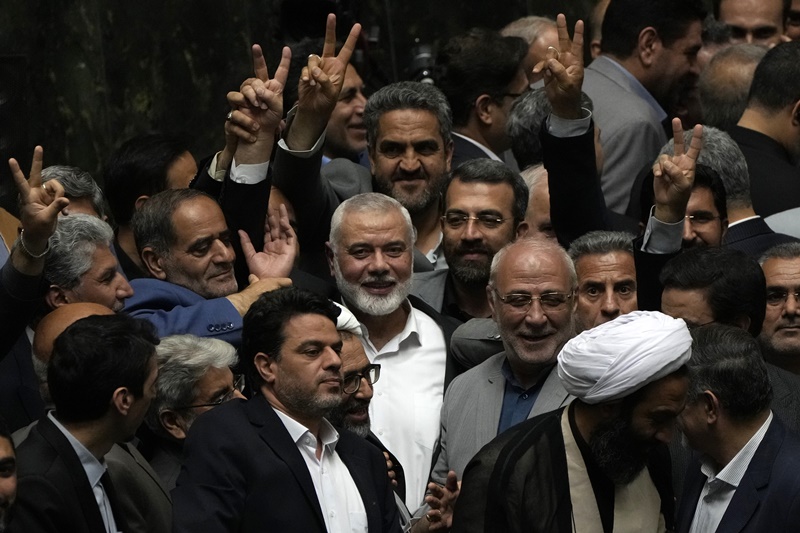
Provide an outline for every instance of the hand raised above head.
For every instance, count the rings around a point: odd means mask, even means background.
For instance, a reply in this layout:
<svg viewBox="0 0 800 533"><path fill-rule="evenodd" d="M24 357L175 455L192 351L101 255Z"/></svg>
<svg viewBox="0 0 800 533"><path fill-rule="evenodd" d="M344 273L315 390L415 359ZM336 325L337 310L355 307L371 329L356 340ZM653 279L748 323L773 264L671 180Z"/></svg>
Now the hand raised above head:
<svg viewBox="0 0 800 533"><path fill-rule="evenodd" d="M543 74L545 92L553 108L553 114L566 119L580 118L581 114L580 104L582 83L584 75L583 58L583 40L584 25L582 19L576 22L572 39L570 39L565 15L559 14L557 18L557 29L559 40L558 48L548 47L546 58L535 65L532 72Z"/></svg>
<svg viewBox="0 0 800 533"><path fill-rule="evenodd" d="M291 50L287 47L282 48L281 60L273 78L269 78L269 72L260 46L256 44L252 46L253 68L255 77L249 78L242 83L239 92L232 92L228 94L228 100L234 113L238 110L247 110L249 115L258 126L257 130L259 134L274 135L283 117L283 93L287 78L291 56ZM237 116L238 121L243 123L244 129L252 131L253 124L241 116ZM232 113L231 120L234 118Z"/></svg>
<svg viewBox="0 0 800 533"><path fill-rule="evenodd" d="M674 145L674 155L670 156L665 154L661 155L653 166L654 182L655 217L659 220L665 222L674 223L683 219L688 201L694 182L695 171L697 160L703 145L703 130L702 125L696 125L693 130L691 142L687 150L684 140L684 134L680 119L674 117L672 121Z"/></svg>

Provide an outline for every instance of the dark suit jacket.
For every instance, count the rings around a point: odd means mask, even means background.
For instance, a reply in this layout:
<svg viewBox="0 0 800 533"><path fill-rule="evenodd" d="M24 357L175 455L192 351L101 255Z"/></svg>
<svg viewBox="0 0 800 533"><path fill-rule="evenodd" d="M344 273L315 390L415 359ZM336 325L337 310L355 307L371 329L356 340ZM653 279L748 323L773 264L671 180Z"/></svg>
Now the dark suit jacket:
<svg viewBox="0 0 800 533"><path fill-rule="evenodd" d="M736 125L729 133L741 150L747 162L750 179L751 198L755 212L764 217L789 209L800 206L800 169L793 164L787 151L778 143L767 135Z"/></svg>
<svg viewBox="0 0 800 533"><path fill-rule="evenodd" d="M13 347L40 306L47 286L42 276L25 276L13 267L11 258L0 269L0 325L0 358L4 357Z"/></svg>
<svg viewBox="0 0 800 533"><path fill-rule="evenodd" d="M800 525L800 439L786 429L782 422L775 417L749 465L716 531L722 533L796 531ZM700 469L700 461L695 461L687 474L686 489L678 510L678 532L689 532L697 503L706 480Z"/></svg>
<svg viewBox="0 0 800 533"><path fill-rule="evenodd" d="M59 533L67 530L71 533L106 533L105 527L91 487L78 457L68 440L47 417L43 417L17 449L17 466L18 476L17 499L12 511L11 521L7 530L11 533ZM124 527L124 517L115 508L114 516L118 526Z"/></svg>
<svg viewBox="0 0 800 533"><path fill-rule="evenodd" d="M309 533L326 531L321 509L306 463L281 421L264 397L259 395L250 400L233 400L199 417L193 425L184 446L186 458L173 495L175 533L293 531ZM340 431L336 451L350 472L364 502L370 532L399 532L400 528L393 494L390 486L383 454L363 439L346 431Z"/></svg>
<svg viewBox="0 0 800 533"><path fill-rule="evenodd" d="M484 151L470 142L456 135L453 135L453 154L451 162L451 168L454 170L461 164L466 161L474 159L488 159L489 157Z"/></svg>
<svg viewBox="0 0 800 533"><path fill-rule="evenodd" d="M33 368L31 348L27 335L23 333L7 356L0 363L0 413L5 419L11 432L24 427L45 414L45 406L40 393L38 382Z"/></svg>
<svg viewBox="0 0 800 533"><path fill-rule="evenodd" d="M798 239L787 235L774 232L761 217L745 221L728 228L724 238L723 245L727 247L741 251L758 260L762 254L770 248L778 244L793 242L798 242ZM798 179L800 182L800 175Z"/></svg>

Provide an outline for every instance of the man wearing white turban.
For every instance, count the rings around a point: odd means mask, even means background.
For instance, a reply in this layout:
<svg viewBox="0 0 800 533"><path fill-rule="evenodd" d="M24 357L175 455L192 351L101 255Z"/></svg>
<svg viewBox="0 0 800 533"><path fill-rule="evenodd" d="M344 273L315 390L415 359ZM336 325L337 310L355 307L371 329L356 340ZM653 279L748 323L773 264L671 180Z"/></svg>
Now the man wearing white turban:
<svg viewBox="0 0 800 533"><path fill-rule="evenodd" d="M565 389L577 398L567 407L529 420L502 434L480 451L467 467L453 522L453 532L624 532L662 532L673 528L674 510L668 449L676 417L684 408L689 376L685 365L691 355L691 336L684 322L658 312L636 311L586 331L567 342L559 354L557 372Z"/></svg>

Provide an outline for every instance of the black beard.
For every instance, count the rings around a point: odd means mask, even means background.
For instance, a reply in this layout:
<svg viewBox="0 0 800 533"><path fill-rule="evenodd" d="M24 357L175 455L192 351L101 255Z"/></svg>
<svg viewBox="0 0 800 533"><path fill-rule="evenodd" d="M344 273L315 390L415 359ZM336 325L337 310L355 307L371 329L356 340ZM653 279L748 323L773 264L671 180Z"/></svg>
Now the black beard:
<svg viewBox="0 0 800 533"><path fill-rule="evenodd" d="M633 481L646 466L647 456L647 451L640 438L632 433L629 417L621 416L612 421L599 425L592 434L589 443L592 457L603 473L617 486L626 485Z"/></svg>

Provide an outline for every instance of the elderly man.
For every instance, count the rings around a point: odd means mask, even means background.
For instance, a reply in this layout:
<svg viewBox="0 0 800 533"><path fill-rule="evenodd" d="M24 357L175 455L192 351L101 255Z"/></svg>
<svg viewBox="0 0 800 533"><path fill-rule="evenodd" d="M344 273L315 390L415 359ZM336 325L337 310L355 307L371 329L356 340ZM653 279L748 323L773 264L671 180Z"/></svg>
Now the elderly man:
<svg viewBox="0 0 800 533"><path fill-rule="evenodd" d="M235 379L231 370L239 361L233 346L221 340L197 337L190 335L178 335L163 338L157 348L159 374L156 383L156 393L146 418L147 427L155 434L155 440L147 445L146 458L169 491L174 489L183 459L182 454L183 443L190 428L197 416L234 398L244 398L242 391L244 383L243 376Z"/></svg>
<svg viewBox="0 0 800 533"><path fill-rule="evenodd" d="M462 164L455 169L445 185L443 206L444 212L441 220L444 252L449 268L445 270L415 273L412 292L437 310L462 322L475 317L489 317L490 309L485 290L492 258L505 245L527 232L528 224L524 218L528 203L528 190L521 176L509 169L501 162L488 159L473 159Z"/></svg>
<svg viewBox="0 0 800 533"><path fill-rule="evenodd" d="M487 443L497 435L526 419L560 407L567 401L568 395L557 378L554 368L558 351L574 334L574 319L576 278L572 263L565 251L552 241L525 238L518 240L502 249L493 260L490 282L486 290L505 350L459 376L448 389L442 409L440 451L432 476L433 481L444 484L449 471L453 470L460 479L469 460Z"/></svg>
<svg viewBox="0 0 800 533"><path fill-rule="evenodd" d="M366 193L349 198L339 206L333 215L328 250L330 269L345 304L359 321L365 350L371 363L381 364L385 377L376 386L376 397L370 404L373 431L397 457L406 471L406 503L413 510L422 502L439 431L439 414L445 388L459 370L448 356L449 337L457 322L441 315L417 298L410 297L413 238L414 230L409 213L398 201L380 193Z"/></svg>
<svg viewBox="0 0 800 533"><path fill-rule="evenodd" d="M683 411L688 384L685 364L690 355L691 337L685 323L657 312L635 311L582 333L568 342L558 355L558 375L566 389L577 398L566 408L529 420L500 436L478 453L467 468L454 515L453 532L478 531L663 531L672 529L674 501L669 483L669 457L665 444L671 440L675 419Z"/></svg>
<svg viewBox="0 0 800 533"><path fill-rule="evenodd" d="M48 370L48 383L55 409L40 419L17 451L19 484L19 494L8 532L58 532L68 524L72 531L90 533L128 530L126 517L103 461L116 442L130 439L142 421L153 396L156 376L155 345L159 342L150 323L121 315L86 317L69 326L56 340Z"/></svg>
<svg viewBox="0 0 800 533"><path fill-rule="evenodd" d="M64 189L65 197L71 201L69 207L63 210L62 214L66 215L78 213L83 213L95 216L105 221L109 219L109 208L102 191L91 175L80 168L60 165L53 165L42 170L42 181L44 185L55 178Z"/></svg>
<svg viewBox="0 0 800 533"><path fill-rule="evenodd" d="M703 455L690 466L677 517L677 531L683 533L748 531L755 532L793 530L800 519L800 440L770 410L772 391L768 374L756 340L745 331L731 326L709 325L693 331L692 355L688 365L690 373L690 385L685 409L680 415L679 424L686 442Z"/></svg>
<svg viewBox="0 0 800 533"><path fill-rule="evenodd" d="M233 267L235 256L231 242L232 238L221 209L214 199L202 192L192 189L175 189L161 192L151 197L134 216L132 223L138 248L144 264L152 277L132 280L135 296L126 303L125 311L132 316L146 318L155 324L160 336L187 333L205 337L216 337L238 346L241 338L242 317L261 293L292 282L284 277L289 274L294 257L293 233L284 216L281 239L265 244L264 251L256 253L245 234L241 234L251 275L257 278L246 288L238 292Z"/></svg>
<svg viewBox="0 0 800 533"><path fill-rule="evenodd" d="M765 357L769 363L795 374L800 374L800 242L776 246L767 251L760 260L767 287L766 311L761 332L758 338Z"/></svg>
<svg viewBox="0 0 800 533"><path fill-rule="evenodd" d="M511 22L500 30L500 34L505 37L512 36L522 38L529 46L527 54L523 60L521 66L529 81L532 84L540 80L542 76L541 73L533 73L533 67L545 58L548 47L558 47L558 35L555 21L549 18L537 16L526 16Z"/></svg>
<svg viewBox="0 0 800 533"><path fill-rule="evenodd" d="M327 299L293 288L285 288L262 295L245 316L242 356L249 376L260 392L251 400L232 400L196 419L184 446L186 458L173 495L175 510L174 532L221 531L253 532L266 530L316 532L361 530L395 532L401 531L384 458L378 450L348 431L337 432L324 416L342 402L341 338L336 329L337 310Z"/></svg>

